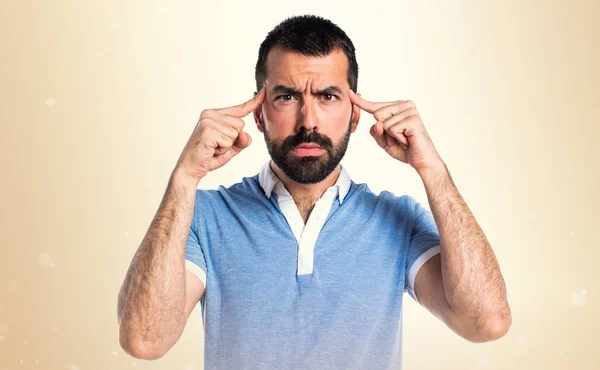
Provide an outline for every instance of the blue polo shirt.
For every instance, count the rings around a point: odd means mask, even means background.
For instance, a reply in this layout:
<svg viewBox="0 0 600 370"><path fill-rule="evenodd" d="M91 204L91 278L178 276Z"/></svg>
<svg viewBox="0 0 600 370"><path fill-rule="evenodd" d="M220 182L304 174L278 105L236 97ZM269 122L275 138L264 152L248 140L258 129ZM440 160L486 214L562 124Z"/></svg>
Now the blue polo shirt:
<svg viewBox="0 0 600 370"><path fill-rule="evenodd" d="M265 187L265 167L261 173L226 188L222 186L215 190L197 190L194 214L186 247L186 269L194 273L203 281L206 290L200 301L205 334L204 366L206 370L222 369L402 369L402 301L405 290L415 301L414 279L418 270L429 258L440 252L440 237L431 213L409 195L396 196L387 190L375 195L366 184L357 184L347 176L337 181L335 197L323 198L328 208L315 240L304 246L279 204L284 194Z"/></svg>

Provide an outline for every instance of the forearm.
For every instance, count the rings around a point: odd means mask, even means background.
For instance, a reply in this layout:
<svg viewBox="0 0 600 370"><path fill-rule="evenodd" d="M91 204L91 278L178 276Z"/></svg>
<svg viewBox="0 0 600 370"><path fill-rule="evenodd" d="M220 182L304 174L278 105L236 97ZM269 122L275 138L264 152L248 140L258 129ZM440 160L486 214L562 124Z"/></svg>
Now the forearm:
<svg viewBox="0 0 600 370"><path fill-rule="evenodd" d="M458 318L467 323L479 333L487 330L502 331L510 321L510 311L506 296L505 284L497 260L487 239L456 187L445 165L442 161L438 167L419 172L424 183L430 207L440 235L441 243L441 263L444 292L449 306Z"/></svg>
<svg viewBox="0 0 600 370"><path fill-rule="evenodd" d="M174 172L169 180L166 192L155 216L129 267L119 295L118 304L118 313L121 344L125 350L142 352L153 357L159 357L173 345L181 334L182 327L185 323L184 313L185 301L185 246L193 215L196 189L193 183L185 181Z"/></svg>

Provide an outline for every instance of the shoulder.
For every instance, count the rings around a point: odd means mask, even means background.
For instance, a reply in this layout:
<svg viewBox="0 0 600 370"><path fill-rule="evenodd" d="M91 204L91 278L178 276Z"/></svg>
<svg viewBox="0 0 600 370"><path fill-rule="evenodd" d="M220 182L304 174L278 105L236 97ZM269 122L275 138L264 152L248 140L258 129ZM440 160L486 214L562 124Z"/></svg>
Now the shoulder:
<svg viewBox="0 0 600 370"><path fill-rule="evenodd" d="M397 194L391 191L385 189L378 192L373 191L366 183L358 183L352 182L352 188L355 189L352 193L357 201L362 204L374 204L380 207L397 209L401 209L405 211L414 209L416 205L416 200L408 194Z"/></svg>
<svg viewBox="0 0 600 370"><path fill-rule="evenodd" d="M232 204L250 204L263 201L264 195L258 181L257 175L249 177L244 177L238 182L227 186L221 185L214 189L197 189L196 193L195 208L205 210L226 207L230 208Z"/></svg>
<svg viewBox="0 0 600 370"><path fill-rule="evenodd" d="M240 181L230 185L220 185L215 189L197 189L196 193L197 197L208 199L212 199L227 196L245 195L252 194L256 193L260 187L258 183L257 174L256 176L246 177L241 178Z"/></svg>
<svg viewBox="0 0 600 370"><path fill-rule="evenodd" d="M375 193L366 183L352 183L352 190L347 203L346 208L348 212L354 215L362 215L374 219L378 219L378 222L391 223L397 225L410 225L414 222L416 205L416 200L411 196L407 194L397 194L388 190L382 190Z"/></svg>

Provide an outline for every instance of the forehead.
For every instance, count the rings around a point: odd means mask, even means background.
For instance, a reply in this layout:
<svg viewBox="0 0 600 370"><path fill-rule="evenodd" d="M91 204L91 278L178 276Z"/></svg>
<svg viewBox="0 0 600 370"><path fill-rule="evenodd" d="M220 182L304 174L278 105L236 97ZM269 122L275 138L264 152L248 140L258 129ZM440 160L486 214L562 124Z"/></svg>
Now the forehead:
<svg viewBox="0 0 600 370"><path fill-rule="evenodd" d="M268 86L274 86L278 84L293 85L300 87L307 84L314 85L330 85L334 84L342 88L349 87L347 80L347 75L349 64L346 56L341 50L334 50L329 54L325 56L306 56L298 52L285 50L280 47L275 47L269 52L266 62L267 69L266 82Z"/></svg>

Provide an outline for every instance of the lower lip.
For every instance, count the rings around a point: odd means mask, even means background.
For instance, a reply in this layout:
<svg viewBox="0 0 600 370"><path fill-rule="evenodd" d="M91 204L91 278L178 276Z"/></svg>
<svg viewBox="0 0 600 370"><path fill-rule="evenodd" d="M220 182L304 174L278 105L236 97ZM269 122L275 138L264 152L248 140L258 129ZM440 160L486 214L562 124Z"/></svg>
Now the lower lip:
<svg viewBox="0 0 600 370"><path fill-rule="evenodd" d="M297 148L293 150L293 153L298 156L318 156L324 150L321 148Z"/></svg>

